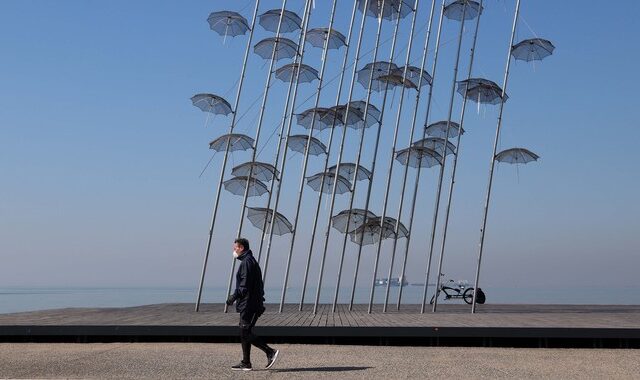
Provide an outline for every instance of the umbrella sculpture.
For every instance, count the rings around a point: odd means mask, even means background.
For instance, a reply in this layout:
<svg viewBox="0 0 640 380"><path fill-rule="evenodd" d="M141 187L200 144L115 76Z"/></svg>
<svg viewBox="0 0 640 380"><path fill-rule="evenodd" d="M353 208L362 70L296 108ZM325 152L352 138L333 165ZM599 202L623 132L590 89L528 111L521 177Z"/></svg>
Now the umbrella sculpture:
<svg viewBox="0 0 640 380"><path fill-rule="evenodd" d="M465 20L471 20L477 17L482 11L482 6L478 2L469 0L458 0L451 3L445 7L444 12L444 16L452 20L462 21L463 16Z"/></svg>
<svg viewBox="0 0 640 380"><path fill-rule="evenodd" d="M446 144L446 150L445 155L455 154L456 149L454 144L442 138L434 137L428 137L417 141L412 144L414 146L419 146L431 149L437 152L442 152L445 144Z"/></svg>
<svg viewBox="0 0 640 380"><path fill-rule="evenodd" d="M284 82L291 82L297 75L299 83L309 83L313 81L319 79L318 72L317 70L307 65L303 64L296 63L292 63L284 66L276 70L276 77ZM296 72L299 70L299 74Z"/></svg>
<svg viewBox="0 0 640 380"><path fill-rule="evenodd" d="M299 153L304 154L307 148L307 145L309 145L309 154L316 156L323 154L326 154L326 147L321 141L314 137L311 137L309 144L309 137L306 135L291 135L287 141L288 147L292 150Z"/></svg>
<svg viewBox="0 0 640 380"><path fill-rule="evenodd" d="M231 151L248 150L253 148L254 140L248 136L241 134L230 133L232 134L226 134L219 137L209 143L209 148L218 152L224 152L227 148L227 144L229 144L228 148L231 153Z"/></svg>
<svg viewBox="0 0 640 380"><path fill-rule="evenodd" d="M255 178L250 179L246 176L238 176L240 177L235 177L223 182L225 189L235 195L244 195L248 182L249 184L249 189L248 196L251 197L261 196L269 192L268 188L264 183L259 180Z"/></svg>
<svg viewBox="0 0 640 380"><path fill-rule="evenodd" d="M364 180L370 178L372 174L369 170L359 164L356 170L356 163L341 163L339 170L339 175L344 177L350 180L351 182ZM331 173L335 173L336 168L337 164L327 169L327 171Z"/></svg>
<svg viewBox="0 0 640 380"><path fill-rule="evenodd" d="M396 220L394 218L386 217L383 224L380 217L375 217L368 220L358 228L350 232L349 235L351 241L357 244L361 243L363 245L369 245L378 243L380 235L384 239L395 237ZM410 234L401 222L398 229L398 238L406 237Z"/></svg>
<svg viewBox="0 0 640 380"><path fill-rule="evenodd" d="M495 82L481 78L470 78L470 79L459 81L457 90L459 94L464 97L466 92L467 98L478 103L496 105L502 103L502 89ZM505 92L504 99L505 103L508 99L507 94Z"/></svg>
<svg viewBox="0 0 640 380"><path fill-rule="evenodd" d="M421 87L432 84L433 79L429 73L425 70L421 70L420 68L413 66L406 66L406 74L405 78L413 83L417 89L418 82ZM397 74L404 77L405 67L401 68L400 67L396 73ZM422 77L422 81L420 81L420 77Z"/></svg>
<svg viewBox="0 0 640 380"><path fill-rule="evenodd" d="M338 105L331 108L338 114L340 122L353 129L362 129L365 125L365 121L367 128L379 123L381 113L374 105L370 104L367 106L366 102L362 101L351 101L348 106L346 105ZM367 110L367 114L365 118L365 108ZM347 107L350 110L347 112Z"/></svg>
<svg viewBox="0 0 640 380"><path fill-rule="evenodd" d="M315 28L310 30L306 34L306 40L313 46L319 48L323 48L326 40L328 39L328 49L338 49L346 45L346 40L345 36L338 31L334 29L324 28Z"/></svg>
<svg viewBox="0 0 640 380"><path fill-rule="evenodd" d="M444 139L447 134L447 123L448 123L445 119L444 121L439 121L431 124L424 130L428 136L436 137ZM460 127L458 123L451 121L450 123L448 137L453 138L458 136L459 131L464 135L464 129Z"/></svg>
<svg viewBox="0 0 640 380"><path fill-rule="evenodd" d="M259 23L265 30L276 33L281 15L281 9L272 9L259 16ZM296 13L286 10L285 9L282 19L282 24L280 28L280 33L289 33L301 29L302 20Z"/></svg>
<svg viewBox="0 0 640 380"><path fill-rule="evenodd" d="M373 212L362 209L354 208L352 209L344 210L332 217L332 227L340 232L345 233L349 233L357 229L361 226L368 220L377 217Z"/></svg>
<svg viewBox="0 0 640 380"><path fill-rule="evenodd" d="M272 37L264 39L256 44L254 47L254 52L264 59L267 60L271 60L275 44L276 51L274 59L277 60L293 58L298 53L298 45L290 39L279 37Z"/></svg>
<svg viewBox="0 0 640 380"><path fill-rule="evenodd" d="M337 185L335 190L336 194L343 194L349 192L351 187L351 183L347 179L340 175L337 176L337 183L335 180L336 176L332 173L328 172L324 172L313 175L307 178L307 183L313 190L317 191L321 191L326 194L331 194L333 190L334 183Z"/></svg>
<svg viewBox="0 0 640 380"><path fill-rule="evenodd" d="M414 10L406 1L402 0L358 0L358 7L361 12L366 9L366 14L371 17L378 18L382 18L388 20L395 20L399 17L404 18Z"/></svg>
<svg viewBox="0 0 640 380"><path fill-rule="evenodd" d="M335 124L334 121L339 119L338 115L334 109L330 109L322 107L317 107L306 110L301 113L296 115L297 123L307 129L311 129L311 123L314 123L313 129L319 131L325 130L325 129L330 128Z"/></svg>
<svg viewBox="0 0 640 380"><path fill-rule="evenodd" d="M192 104L200 109L204 112L208 112L214 114L219 114L228 115L233 113L231 106L225 99L219 96L213 94L205 93L201 93L195 95L191 98Z"/></svg>
<svg viewBox="0 0 640 380"><path fill-rule="evenodd" d="M278 179L279 173L277 169L273 165L266 163L253 161L241 164L233 168L231 174L234 176L248 176L251 171L251 176L259 180L269 182L275 178Z"/></svg>
<svg viewBox="0 0 640 380"><path fill-rule="evenodd" d="M226 37L229 36L234 37L240 35L244 35L250 28L247 21L243 16L236 12L228 11L220 11L218 12L214 12L210 14L207 20L210 26L210 29L216 32L220 35L224 36L224 40L226 43Z"/></svg>
<svg viewBox="0 0 640 380"><path fill-rule="evenodd" d="M381 87L387 88L392 87L400 87L400 86L411 89L417 89L417 85L415 83L408 79L403 78L403 75L393 74L385 75L378 76L377 81L381 83ZM387 83L390 86L386 86Z"/></svg>
<svg viewBox="0 0 640 380"><path fill-rule="evenodd" d="M511 49L511 55L517 60L521 60L529 62L538 60L539 61L551 55L556 47L548 40L539 38L533 38L524 40L514 45Z"/></svg>
<svg viewBox="0 0 640 380"><path fill-rule="evenodd" d="M369 85L369 79L372 78L371 85L371 90L380 92L386 90L386 83L378 81L379 77L386 75L390 73L397 72L398 68L396 64L385 61L376 61L378 62L373 62L366 65L357 72L357 80L366 90Z"/></svg>
<svg viewBox="0 0 640 380"><path fill-rule="evenodd" d="M428 148L420 146L411 146L411 147L400 150L396 152L396 160L403 165L407 165L414 168L431 167L442 164L442 156L437 152Z"/></svg>
<svg viewBox="0 0 640 380"><path fill-rule="evenodd" d="M539 156L532 152L526 149L522 148L512 148L499 152L495 157L497 161L506 163L515 164L524 164L538 160Z"/></svg>
<svg viewBox="0 0 640 380"><path fill-rule="evenodd" d="M247 217L253 226L261 230L264 228L265 230L270 232L272 227L272 220L274 220L273 225L273 234L280 236L293 232L292 224L288 221L286 217L279 213L275 213L275 218L273 218L273 210L271 209L255 207L247 207Z"/></svg>

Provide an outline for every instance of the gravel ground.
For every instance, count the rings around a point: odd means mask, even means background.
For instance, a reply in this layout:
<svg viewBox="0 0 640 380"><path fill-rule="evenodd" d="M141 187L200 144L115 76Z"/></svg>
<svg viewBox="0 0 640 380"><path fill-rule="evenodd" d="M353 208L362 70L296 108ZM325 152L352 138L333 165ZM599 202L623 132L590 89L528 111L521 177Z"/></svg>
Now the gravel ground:
<svg viewBox="0 0 640 380"><path fill-rule="evenodd" d="M492 378L638 379L640 375L640 350L582 349L465 348L298 345L281 344L276 347L283 353L272 370L261 370L267 361L263 353L256 349L252 350L253 372L235 372L230 370L230 366L238 363L242 353L239 344L160 344L138 343L54 344L29 343L24 344L0 344L0 378L172 378L250 378L254 379L341 378L367 379L378 378L400 379L407 378Z"/></svg>

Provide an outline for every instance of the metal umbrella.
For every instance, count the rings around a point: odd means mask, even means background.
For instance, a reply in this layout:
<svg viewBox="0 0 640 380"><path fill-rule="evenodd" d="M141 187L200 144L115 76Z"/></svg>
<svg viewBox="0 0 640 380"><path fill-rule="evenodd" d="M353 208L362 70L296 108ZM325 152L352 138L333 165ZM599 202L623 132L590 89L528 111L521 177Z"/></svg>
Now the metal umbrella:
<svg viewBox="0 0 640 380"><path fill-rule="evenodd" d="M475 18L482 12L483 8L478 2L469 0L458 0L451 3L445 7L444 12L444 16L452 20L462 21L463 16L465 20L470 20Z"/></svg>
<svg viewBox="0 0 640 380"><path fill-rule="evenodd" d="M251 161L239 165L233 168L231 174L234 176L249 176L251 173L251 177L255 178L261 181L269 182L275 178L278 179L279 173L273 165L266 163L261 162Z"/></svg>
<svg viewBox="0 0 640 380"><path fill-rule="evenodd" d="M504 95L504 100L502 100L502 89L495 82L481 78L469 78L471 79L463 80L458 82L457 92L464 97L466 92L467 98L478 103L496 105L507 101L508 97L506 93Z"/></svg>
<svg viewBox="0 0 640 380"><path fill-rule="evenodd" d="M254 140L248 136L241 134L230 133L232 134L226 134L219 137L209 143L209 148L218 152L222 152L226 151L228 143L228 151L248 150L253 148Z"/></svg>
<svg viewBox="0 0 640 380"><path fill-rule="evenodd" d="M288 139L288 147L292 150L299 153L305 154L308 144L309 148L309 154L316 156L323 154L326 154L326 147L321 141L314 137L309 138L307 135L291 135Z"/></svg>
<svg viewBox="0 0 640 380"><path fill-rule="evenodd" d="M234 37L240 35L244 35L250 28L247 21L243 16L236 12L228 11L221 11L217 12L214 12L210 14L207 20L211 29L224 37L225 41L227 36Z"/></svg>
<svg viewBox="0 0 640 380"><path fill-rule="evenodd" d="M375 217L368 220L358 228L349 233L350 240L356 244L367 245L375 244L379 242L379 238L385 239L395 237L396 219L388 217L382 222L380 217ZM407 237L409 234L408 230L400 222L398 232L398 238Z"/></svg>
<svg viewBox="0 0 640 380"><path fill-rule="evenodd" d="M368 179L371 177L371 172L367 169L361 165L357 165L357 170L355 163L341 163L339 169L339 175L344 177L348 179L352 182L357 181ZM335 173L336 168L337 164L327 169L327 171L331 173Z"/></svg>
<svg viewBox="0 0 640 380"><path fill-rule="evenodd" d="M313 190L317 191L321 191L326 194L331 194L335 183L335 190L336 194L343 194L349 192L351 187L351 183L347 179L340 175L336 176L334 173L326 172L321 173L308 177L307 178L307 183ZM337 183L335 180L337 176Z"/></svg>
<svg viewBox="0 0 640 380"><path fill-rule="evenodd" d="M395 20L399 17L404 18L412 12L413 8L405 0L358 0L358 7L361 12L366 9L366 14L371 17L378 18L382 18L388 20Z"/></svg>
<svg viewBox="0 0 640 380"><path fill-rule="evenodd" d="M259 180L255 178L250 179L246 176L238 176L240 177L235 177L223 182L225 189L235 195L244 195L248 183L249 189L248 196L251 197L261 196L269 192L267 187L264 183Z"/></svg>
<svg viewBox="0 0 640 380"><path fill-rule="evenodd" d="M439 121L431 124L425 129L426 135L440 138L444 139L447 134L447 126L448 122L446 120L442 121ZM458 123L451 121L449 127L448 137L453 138L458 136L459 131L464 135L464 129L460 127Z"/></svg>
<svg viewBox="0 0 640 380"><path fill-rule="evenodd" d="M335 110L322 107L316 107L304 111L301 113L296 115L297 123L307 129L311 129L311 124L313 121L313 130L321 131L325 129L330 128L336 124L334 120L340 120Z"/></svg>
<svg viewBox="0 0 640 380"><path fill-rule="evenodd" d="M512 148L510 149L504 150L498 153L495 158L497 161L512 164L524 164L535 161L539 159L538 155L524 148Z"/></svg>
<svg viewBox="0 0 640 380"><path fill-rule="evenodd" d="M281 37L270 37L258 42L254 47L254 52L264 59L271 60L275 44L275 55L274 59L277 60L293 58L298 53L298 46L296 43L289 39Z"/></svg>
<svg viewBox="0 0 640 380"><path fill-rule="evenodd" d="M355 208L353 209L344 210L332 217L332 227L340 232L345 233L349 233L357 229L361 226L368 220L377 217L374 213L370 211L362 209Z"/></svg>
<svg viewBox="0 0 640 380"><path fill-rule="evenodd" d="M539 61L551 55L556 47L548 40L539 38L533 38L524 40L514 45L511 49L511 55L517 60L521 60L529 62L538 60Z"/></svg>
<svg viewBox="0 0 640 380"><path fill-rule="evenodd" d="M273 224L273 234L281 236L293 231L292 225L284 215L276 212L274 219L273 216L274 214L272 209L253 207L247 207L247 217L253 226L261 230L264 228L265 230L270 232Z"/></svg>
<svg viewBox="0 0 640 380"><path fill-rule="evenodd" d="M385 88L392 87L403 87L411 89L417 89L417 85L410 80L403 77L403 75L393 74L383 75L378 77L377 81L384 85ZM386 86L387 83L390 86Z"/></svg>
<svg viewBox="0 0 640 380"><path fill-rule="evenodd" d="M407 165L414 168L431 167L442 164L442 156L432 149L420 146L412 146L398 151L397 150L395 159L403 165Z"/></svg>
<svg viewBox="0 0 640 380"><path fill-rule="evenodd" d="M319 79L317 70L305 64L291 63L284 66L276 70L276 77L284 82L291 82L297 76L299 83L309 83L313 81ZM296 72L299 70L299 74Z"/></svg>
<svg viewBox="0 0 640 380"><path fill-rule="evenodd" d="M307 30L306 39L312 46L319 48L323 48L326 40L328 39L328 49L338 49L346 45L346 39L344 35L338 31L334 29L324 28L315 28L308 31Z"/></svg>
<svg viewBox="0 0 640 380"><path fill-rule="evenodd" d="M346 105L340 105L331 108L336 111L339 116L339 120L345 125L353 129L362 129L366 125L367 128L372 126L380 122L381 112L374 105L361 101L353 101ZM366 110L366 118L365 115L365 108ZM347 108L349 109L347 113Z"/></svg>
<svg viewBox="0 0 640 380"><path fill-rule="evenodd" d="M231 106L225 99L219 96L213 94L207 93L201 93L195 95L191 98L192 104L200 109L204 112L208 112L214 114L219 114L228 115L233 113Z"/></svg>
<svg viewBox="0 0 640 380"><path fill-rule="evenodd" d="M414 66L406 66L408 67L399 68L396 74L403 76L406 69L406 74L405 78L413 83L417 87L419 82L421 87L432 84L432 78L430 74L426 71ZM420 77L423 79L420 82Z"/></svg>
<svg viewBox="0 0 640 380"><path fill-rule="evenodd" d="M414 146L418 146L428 148L433 150L437 152L444 152L444 146L446 143L446 150L445 155L455 154L456 149L455 145L448 141L442 138L434 137L428 137L417 141L412 144Z"/></svg>
<svg viewBox="0 0 640 380"><path fill-rule="evenodd" d="M277 32L281 16L281 9L274 9L266 12L259 16L259 24L266 30L272 32ZM296 13L286 10L284 10L280 28L280 33L289 33L301 29L302 20Z"/></svg>
<svg viewBox="0 0 640 380"><path fill-rule="evenodd" d="M376 61L378 62L373 62L366 65L357 72L357 81L366 89L368 89L371 77L371 90L380 92L386 89L386 83L378 81L379 77L392 73L397 72L398 66L393 63L385 61Z"/></svg>

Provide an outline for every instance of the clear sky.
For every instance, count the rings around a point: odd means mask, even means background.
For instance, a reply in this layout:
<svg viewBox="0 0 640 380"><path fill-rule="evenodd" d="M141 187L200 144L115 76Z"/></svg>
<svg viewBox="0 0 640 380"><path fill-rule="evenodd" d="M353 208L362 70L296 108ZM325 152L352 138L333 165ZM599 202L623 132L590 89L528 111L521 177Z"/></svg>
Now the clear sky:
<svg viewBox="0 0 640 380"><path fill-rule="evenodd" d="M0 286L193 286L197 285L222 156L218 154L202 177L198 175L211 156L206 143L227 131L229 119L219 116L210 120L188 100L198 92L213 92L233 101L247 35L224 40L210 29L205 19L212 10L237 10L250 20L253 1L123 1L66 0L60 1L3 0L0 4L0 253ZM499 166L495 177L482 278L486 286L576 287L621 285L640 286L636 273L640 263L639 181L637 166L640 161L636 65L639 60L637 18L640 8L636 1L624 0L609 4L579 1L523 0L517 40L536 36L551 39L557 48L554 55L534 66L521 61L513 62L500 147L523 146L541 155L541 161L523 167ZM452 277L472 280L497 107L468 107L444 272ZM501 84L515 1L487 0L482 19L474 74ZM407 275L411 282L422 282L434 199L435 168L423 170ZM225 284L242 198L224 193L207 285ZM452 77L458 22L445 21L430 122L446 118ZM269 65L252 52L245 91L240 103L238 131L254 136L260 99ZM379 215L400 93L389 93L371 209ZM274 139L269 139L282 116L287 85L274 80L267 106L259 160L273 161ZM302 159L298 153L288 161L281 211L292 221ZM269 270L273 286L281 283L290 236L276 237ZM310 238L300 231L294 254L292 286L299 286ZM419 65L430 3L421 0L412 63ZM406 147L415 97L413 91L405 97L398 148ZM333 285L342 236L333 230L327 265L327 282ZM301 231L309 230L316 196L307 186L304 192ZM327 26L330 0L317 0L310 24L315 27ZM388 209L396 216L402 168L395 165ZM339 0L336 27L346 35L352 2ZM403 20L395 63L404 64L410 20ZM362 287L370 281L375 247L364 248ZM326 80L337 77L344 49L330 52ZM379 60L389 58L392 23L385 20ZM460 72L467 73L472 24L464 34ZM334 106L338 80L333 80L323 91L320 105ZM353 162L357 148L357 133L349 129L345 156ZM363 53L372 49L376 21L368 18ZM370 167L375 131L367 131L363 164ZM384 243L379 277L386 277L392 243ZM345 278L352 278L355 245L348 243ZM320 49L309 48L304 63L320 68ZM244 233L257 245L260 232L247 222ZM323 208L317 246L321 248L328 210ZM300 87L300 100L312 96L316 82ZM312 156L308 175L320 171L323 159ZM363 207L365 182L359 182L355 207ZM259 13L280 6L280 1L263 0ZM301 13L303 0L289 0L289 9ZM234 154L231 165L251 158L247 152ZM314 251L312 278L316 282L319 250ZM353 100L365 99L366 92L356 84ZM347 195L337 199L336 212L347 207ZM455 95L454 120L459 118L461 98ZM266 196L252 199L250 205L265 206ZM271 36L258 26L255 41ZM380 108L383 96L375 93L371 102ZM417 124L424 123L424 95ZM314 105L312 100L299 106L298 112ZM372 60L370 53L363 57L360 66ZM327 142L327 130L316 136ZM306 131L294 124L296 134ZM351 78L349 68L344 93ZM408 223L406 210L401 221ZM412 189L414 171L409 174Z"/></svg>

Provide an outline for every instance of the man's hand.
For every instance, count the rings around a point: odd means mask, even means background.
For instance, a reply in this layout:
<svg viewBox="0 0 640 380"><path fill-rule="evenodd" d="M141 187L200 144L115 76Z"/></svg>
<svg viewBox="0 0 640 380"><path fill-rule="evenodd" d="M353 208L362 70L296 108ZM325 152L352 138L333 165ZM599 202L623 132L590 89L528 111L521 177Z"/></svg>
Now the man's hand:
<svg viewBox="0 0 640 380"><path fill-rule="evenodd" d="M226 303L229 307L231 305L235 302L235 298L234 295L229 295L226 301Z"/></svg>

